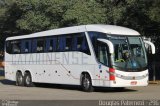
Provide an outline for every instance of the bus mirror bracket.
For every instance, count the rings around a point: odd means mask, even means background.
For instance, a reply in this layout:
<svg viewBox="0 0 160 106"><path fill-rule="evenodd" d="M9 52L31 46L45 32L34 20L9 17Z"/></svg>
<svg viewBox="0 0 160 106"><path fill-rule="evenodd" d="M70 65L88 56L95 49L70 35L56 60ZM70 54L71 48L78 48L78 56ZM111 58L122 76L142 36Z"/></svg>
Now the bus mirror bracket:
<svg viewBox="0 0 160 106"><path fill-rule="evenodd" d="M114 52L114 47L112 42L106 39L96 39L99 41L107 44L109 48L109 53L113 54Z"/></svg>
<svg viewBox="0 0 160 106"><path fill-rule="evenodd" d="M144 43L150 45L151 47L152 54L155 54L155 46L152 42L144 40Z"/></svg>

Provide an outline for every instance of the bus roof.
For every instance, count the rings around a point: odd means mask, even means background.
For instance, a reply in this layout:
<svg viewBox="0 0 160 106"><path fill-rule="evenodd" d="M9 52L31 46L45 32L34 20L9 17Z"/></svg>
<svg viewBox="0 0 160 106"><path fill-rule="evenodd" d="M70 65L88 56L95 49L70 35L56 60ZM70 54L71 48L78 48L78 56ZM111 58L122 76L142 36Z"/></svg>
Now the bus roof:
<svg viewBox="0 0 160 106"><path fill-rule="evenodd" d="M131 36L137 35L135 36L140 35L138 32L132 29L127 28L119 26L113 25L106 25L94 24L92 25L86 25L76 26L63 28L48 30L49 31L44 31L31 34L18 36L9 37L5 40L21 39L36 37L48 36L53 35L59 35L63 34L76 33L80 32L93 31L105 33L116 35L133 35Z"/></svg>

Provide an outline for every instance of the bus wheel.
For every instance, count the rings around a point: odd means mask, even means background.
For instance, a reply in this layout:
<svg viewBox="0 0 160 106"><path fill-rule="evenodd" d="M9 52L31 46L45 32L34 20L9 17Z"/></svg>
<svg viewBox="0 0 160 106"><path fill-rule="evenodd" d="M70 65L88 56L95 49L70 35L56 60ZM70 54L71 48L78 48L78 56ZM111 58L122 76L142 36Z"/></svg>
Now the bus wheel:
<svg viewBox="0 0 160 106"><path fill-rule="evenodd" d="M16 85L19 86L24 86L24 81L23 76L21 72L17 72L16 75Z"/></svg>
<svg viewBox="0 0 160 106"><path fill-rule="evenodd" d="M82 78L81 87L82 85L82 90L86 92L90 92L94 91L94 88L93 88L91 79L89 75L87 74L83 74Z"/></svg>
<svg viewBox="0 0 160 106"><path fill-rule="evenodd" d="M33 81L32 83L32 78L30 73L28 71L26 74L25 72L24 79L24 85L28 87L33 87L34 85Z"/></svg>

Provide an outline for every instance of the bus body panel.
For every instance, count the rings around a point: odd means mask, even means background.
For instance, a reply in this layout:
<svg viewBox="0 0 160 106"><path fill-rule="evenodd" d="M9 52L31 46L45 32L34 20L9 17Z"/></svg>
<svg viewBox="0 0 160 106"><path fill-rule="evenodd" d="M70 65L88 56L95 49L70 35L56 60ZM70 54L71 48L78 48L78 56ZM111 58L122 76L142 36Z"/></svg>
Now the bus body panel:
<svg viewBox="0 0 160 106"><path fill-rule="evenodd" d="M19 70L23 73L24 76L25 71L29 71L31 73L33 82L46 83L52 83L67 84L80 85L80 77L83 71L84 72L88 72L93 79L94 77L94 68L95 64L94 59L87 55L83 53L79 52L64 52L60 53L50 53L30 54L20 54L10 55L6 53L6 64L5 78L8 79L15 81L16 72Z"/></svg>

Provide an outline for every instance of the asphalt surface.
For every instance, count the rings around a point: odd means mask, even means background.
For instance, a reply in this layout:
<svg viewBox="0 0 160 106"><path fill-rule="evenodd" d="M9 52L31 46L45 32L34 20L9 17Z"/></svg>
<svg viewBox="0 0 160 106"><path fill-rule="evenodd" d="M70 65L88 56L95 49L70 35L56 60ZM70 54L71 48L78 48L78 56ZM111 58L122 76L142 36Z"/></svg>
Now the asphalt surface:
<svg viewBox="0 0 160 106"><path fill-rule="evenodd" d="M108 88L96 88L94 92L89 93L81 91L79 87L77 86L62 85L48 84L38 84L37 87L20 87L15 85L15 82L13 82L3 79L1 79L0 82L0 99L14 100L120 100L124 99L131 100L147 100L160 99L160 85L156 84L152 84L146 87L138 87L126 88L126 89L122 91L118 91Z"/></svg>
<svg viewBox="0 0 160 106"><path fill-rule="evenodd" d="M160 88L160 84L151 84L146 87L136 87L126 88L125 90L121 91L117 91L113 89L109 88L95 88L95 91L90 93L85 92L81 91L80 87L78 86L63 85L47 84L36 84L36 87L23 87L17 86L16 87L15 82L7 80L4 79L3 72L0 72L0 101L0 106L45 106L76 106L85 106L87 103L87 106L100 106L101 100L148 100L150 101L146 104L141 106L147 106L151 102L157 103L157 101L151 101L153 100L160 100ZM158 101L158 105L149 105L152 106L160 106L160 101ZM102 106L113 106L111 105L107 105L103 104ZM80 100L86 100L84 101L78 101ZM68 100L72 100L73 101L68 101Z"/></svg>

